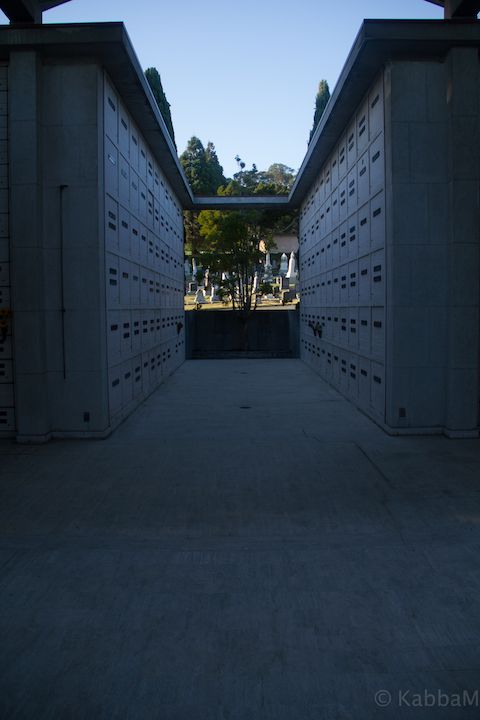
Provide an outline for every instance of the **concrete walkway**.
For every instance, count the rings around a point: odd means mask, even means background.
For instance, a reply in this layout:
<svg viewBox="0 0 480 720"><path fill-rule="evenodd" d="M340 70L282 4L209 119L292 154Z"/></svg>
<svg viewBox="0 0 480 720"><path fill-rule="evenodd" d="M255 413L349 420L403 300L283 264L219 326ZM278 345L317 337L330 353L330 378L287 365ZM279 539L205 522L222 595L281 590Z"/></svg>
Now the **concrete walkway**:
<svg viewBox="0 0 480 720"><path fill-rule="evenodd" d="M1 478L0 517L0 717L21 719L296 720L365 720L399 718L480 718L480 707L451 707L457 693L468 704L480 688L480 441L388 437L298 360L230 361L189 361L106 441L53 442L40 448L0 444ZM386 710L375 705L375 692L389 690L393 699ZM432 693L436 706L415 708L416 692L425 706L429 699ZM450 707L438 707L439 692L449 695Z"/></svg>

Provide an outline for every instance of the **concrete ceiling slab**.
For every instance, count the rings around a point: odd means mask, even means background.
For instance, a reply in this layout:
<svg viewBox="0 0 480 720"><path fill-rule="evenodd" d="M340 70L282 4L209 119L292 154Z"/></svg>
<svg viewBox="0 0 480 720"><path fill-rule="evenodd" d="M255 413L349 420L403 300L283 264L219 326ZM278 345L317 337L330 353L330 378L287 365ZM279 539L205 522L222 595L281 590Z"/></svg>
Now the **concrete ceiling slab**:
<svg viewBox="0 0 480 720"><path fill-rule="evenodd" d="M21 23L42 23L42 13L55 7L70 1L71 0L0 0L0 8L9 19L12 24Z"/></svg>

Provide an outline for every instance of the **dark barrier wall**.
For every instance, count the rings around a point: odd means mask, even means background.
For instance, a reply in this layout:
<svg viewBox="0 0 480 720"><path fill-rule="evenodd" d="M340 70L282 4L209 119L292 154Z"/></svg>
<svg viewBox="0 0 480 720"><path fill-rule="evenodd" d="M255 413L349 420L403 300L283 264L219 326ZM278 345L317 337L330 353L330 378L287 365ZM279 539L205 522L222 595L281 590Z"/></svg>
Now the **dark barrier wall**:
<svg viewBox="0 0 480 720"><path fill-rule="evenodd" d="M186 356L191 359L241 357L294 358L299 356L299 310L264 310L251 312L246 326L239 315L230 311L220 310L186 311Z"/></svg>

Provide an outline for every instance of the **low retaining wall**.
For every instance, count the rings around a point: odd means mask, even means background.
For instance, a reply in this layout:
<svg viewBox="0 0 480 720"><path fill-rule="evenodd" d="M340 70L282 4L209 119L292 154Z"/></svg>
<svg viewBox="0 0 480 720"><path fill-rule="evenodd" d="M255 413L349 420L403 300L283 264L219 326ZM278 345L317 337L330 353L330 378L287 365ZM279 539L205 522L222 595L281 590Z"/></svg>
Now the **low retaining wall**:
<svg viewBox="0 0 480 720"><path fill-rule="evenodd" d="M232 311L224 310L195 310L185 312L186 322L186 356L191 359L248 358L299 358L299 310L258 310L251 313L245 326L240 316Z"/></svg>

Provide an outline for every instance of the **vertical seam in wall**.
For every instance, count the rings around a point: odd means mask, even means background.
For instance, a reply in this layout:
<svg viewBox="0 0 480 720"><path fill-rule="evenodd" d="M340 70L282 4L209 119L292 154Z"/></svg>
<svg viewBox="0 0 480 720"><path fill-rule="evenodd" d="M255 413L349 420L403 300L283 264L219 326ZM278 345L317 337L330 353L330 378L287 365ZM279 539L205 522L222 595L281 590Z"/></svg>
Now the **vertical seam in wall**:
<svg viewBox="0 0 480 720"><path fill-rule="evenodd" d="M387 295L389 278L388 267L389 253L387 239L387 221L388 217L387 206L387 177L386 154L387 145L386 140L386 114L385 91L385 66L383 66L381 72L381 79L383 91L383 138L384 190L384 273L385 276L383 304L384 340L384 401L383 416L382 420L386 425L387 388L387 365L388 349L387 337L388 325L386 321L387 309Z"/></svg>
<svg viewBox="0 0 480 720"><path fill-rule="evenodd" d="M0 64L0 68L5 70L6 85L5 96L6 100L5 115L5 137L1 138L2 142L5 142L6 154L5 158L6 162L1 164L6 166L6 205L4 212L6 219L6 226L7 230L4 237L8 258L3 262L8 263L8 282L4 287L8 289L9 298L8 307L4 308L5 314L3 320L6 324L5 346L8 344L8 339L10 336L10 357L3 359L5 363L5 368L11 363L11 377L9 382L1 383L7 385L11 385L12 401L13 407L11 408L6 404L1 409L5 414L6 424L9 425L8 415L10 409L13 416L13 422L11 430L2 431L2 437L15 436L16 428L15 395L15 382L13 340L13 304L12 281L12 257L13 259L10 225L10 191L11 185L10 181L9 142L9 124L10 120L9 111L9 61Z"/></svg>
<svg viewBox="0 0 480 720"><path fill-rule="evenodd" d="M98 208L99 216L98 220L100 227L100 236L103 242L102 265L104 296L103 300L105 311L104 353L106 368L106 398L107 420L107 428L111 427L110 396L110 379L109 364L108 341L109 322L108 307L108 292L106 276L107 266L106 254L107 252L105 219L105 148L105 111L104 107L105 99L105 70L101 66L100 77L101 79L97 86L97 122L98 124L97 135L99 142L99 154L100 158L97 185L97 191L100 198Z"/></svg>

